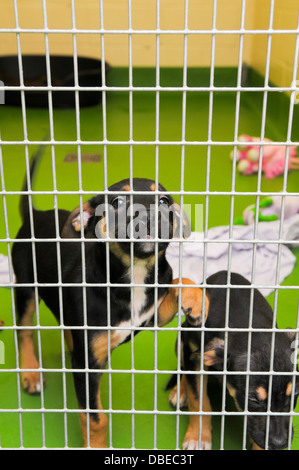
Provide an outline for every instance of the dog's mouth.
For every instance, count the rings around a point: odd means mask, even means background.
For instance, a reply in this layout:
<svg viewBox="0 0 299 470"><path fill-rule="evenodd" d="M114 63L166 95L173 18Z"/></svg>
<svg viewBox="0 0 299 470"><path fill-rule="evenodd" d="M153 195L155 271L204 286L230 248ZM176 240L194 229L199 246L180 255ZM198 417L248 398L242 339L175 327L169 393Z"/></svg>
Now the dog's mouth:
<svg viewBox="0 0 299 470"><path fill-rule="evenodd" d="M202 319L201 315L197 315L192 312L192 309L189 308L185 313L187 322L192 326L197 326L201 324L202 323Z"/></svg>
<svg viewBox="0 0 299 470"><path fill-rule="evenodd" d="M102 227L102 231L105 237L108 224L108 229L109 237L116 240L126 254L131 251L133 241L134 256L141 258L152 256L158 248L158 252L165 251L170 241L173 237L174 230L173 223L173 219L168 213L168 218L161 209L158 214L152 209L147 210L146 206L136 205L125 210L119 209L117 213L112 210L109 214L109 221L107 225L104 217L99 223Z"/></svg>
<svg viewBox="0 0 299 470"><path fill-rule="evenodd" d="M151 226L145 222L139 221L135 228L134 232L127 229L127 241L121 241L120 244L125 252L129 252L131 244L133 240L134 250L134 256L141 258L147 257L151 256L155 254L156 248L158 252L166 250L168 244L169 236L166 241L165 238L161 232L161 227L159 223L157 231L152 224Z"/></svg>

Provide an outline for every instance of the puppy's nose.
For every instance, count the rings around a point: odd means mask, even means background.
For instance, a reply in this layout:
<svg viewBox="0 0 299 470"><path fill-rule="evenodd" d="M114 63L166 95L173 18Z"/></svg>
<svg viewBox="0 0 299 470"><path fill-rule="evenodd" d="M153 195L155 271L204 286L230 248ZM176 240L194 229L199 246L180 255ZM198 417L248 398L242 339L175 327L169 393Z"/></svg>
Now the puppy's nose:
<svg viewBox="0 0 299 470"><path fill-rule="evenodd" d="M273 450L281 450L285 449L288 445L288 440L283 437L277 436L273 437L270 437L269 442L269 448Z"/></svg>
<svg viewBox="0 0 299 470"><path fill-rule="evenodd" d="M201 324L201 315L197 315L192 312L192 308L188 308L184 313L185 313L187 321L192 325L198 325L200 322Z"/></svg>

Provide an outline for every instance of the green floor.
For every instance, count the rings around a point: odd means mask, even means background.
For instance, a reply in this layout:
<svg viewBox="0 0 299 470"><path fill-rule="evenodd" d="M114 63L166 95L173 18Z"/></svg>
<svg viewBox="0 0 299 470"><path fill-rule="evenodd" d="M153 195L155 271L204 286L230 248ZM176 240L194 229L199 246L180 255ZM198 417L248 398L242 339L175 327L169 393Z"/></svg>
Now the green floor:
<svg viewBox="0 0 299 470"><path fill-rule="evenodd" d="M158 346L157 366L159 370L174 370L176 366L174 351L175 333L166 329L156 336L152 333L141 333L134 339L134 367L137 372L132 381L131 368L131 342L113 352L112 367L125 372L105 376L103 380L102 397L104 408L111 406L115 410L129 410L133 407L138 411L133 420L130 413L112 413L112 445L116 448L145 448L174 449L176 445L176 416L164 414L155 416L150 410L171 411L164 388L169 376L165 374L138 373L138 369L152 371L155 366L155 340ZM23 409L25 413L3 412L0 416L0 445L4 447L42 447L44 438L46 447L64 447L66 425L69 447L80 447L82 443L77 413L68 413L67 417L51 410L64 409L63 391L66 387L66 406L74 411L77 407L71 374L67 372L64 383L61 373L47 372L43 404L39 396L30 396L22 392L18 402L18 381L16 372L0 372L0 408L10 410ZM73 141L79 130L82 141L102 140L102 107L96 107L81 109L79 128L74 110L54 110L54 132L56 141ZM139 91L133 93L133 139L142 142L156 140L156 93ZM180 141L182 137L182 92L160 92L159 140L164 141ZM234 137L236 92L217 92L213 97L212 141L231 141ZM108 92L107 97L107 136L109 141L125 141L129 139L129 96L127 92ZM189 92L187 96L186 133L186 141L205 141L208 137L209 93ZM189 191L206 191L207 146L191 146L185 146L184 190ZM270 92L268 97L265 137L281 141L286 140L288 119L288 99L280 93ZM208 185L209 191L230 191L232 187L232 164L229 156L231 146L216 146L211 148L211 168ZM159 149L159 181L171 191L179 191L181 183L181 147L176 145L161 145ZM25 171L25 146L2 146L5 191L20 191ZM241 93L238 133L260 134L263 100L263 93ZM58 190L76 190L80 187L77 164L64 162L65 155L76 152L76 145L55 145L55 162ZM107 145L108 185L129 176L130 147L125 145ZM24 141L24 134L21 109L1 105L0 110L0 131L2 140ZM155 145L135 145L132 150L134 176L155 178ZM280 327L295 327L298 302L298 290L281 290L278 296L278 323ZM46 331L41 334L43 368L61 368L61 337L58 331ZM209 199L208 227L227 225L230 220L231 196L211 195ZM9 236L14 237L20 224L18 209L19 195L8 195L0 199L0 238L6 238L3 208L5 202L9 226ZM28 140L42 140L49 128L49 116L47 111L26 109ZM103 160L99 163L85 163L82 167L83 190L97 192L103 188L104 182ZM225 418L225 449L239 449L242 445L242 418ZM51 151L48 147L40 167L35 188L41 190L53 190ZM13 331L2 331L0 338L5 344L5 364L1 366L3 370L15 368L15 345ZM2 288L0 316L8 326L13 324L11 293L9 289ZM236 69L215 70L215 86L236 85ZM155 84L155 70L134 70L134 86L150 86ZM257 176L243 176L236 174L235 191L257 191ZM161 85L173 86L182 85L182 71L166 69L161 71ZM209 85L208 70L193 69L188 72L188 86ZM128 84L128 71L124 69L111 69L107 84L121 86ZM234 197L234 216L239 216L245 207L255 202L255 196ZM283 177L272 180L262 179L261 190L267 192L283 190ZM299 286L299 249L295 249L297 263L291 275L284 281L284 285ZM58 206L69 209L78 205L78 197L73 195L59 195ZM299 172L289 172L287 188L290 192L299 191ZM35 198L38 208L53 208L53 195L40 195ZM214 420L213 449L219 448L221 417ZM299 140L299 110L295 106L292 135L294 142ZM41 304L41 325L55 325L49 311ZM188 421L187 415L179 419L180 430L179 441L181 445ZM81 151L103 154L103 146L83 145ZM185 203L205 203L204 196L185 196ZM218 389L214 386L211 391L215 409L219 406ZM251 85L260 84L260 78L251 71ZM296 432L292 447L299 450L299 438ZM111 379L113 403L109 403L108 387ZM0 243L0 253L7 254L7 243ZM70 359L67 352L65 364L70 365ZM295 417L294 424L299 427L299 418ZM37 148L29 145L29 154ZM268 300L273 304L273 293ZM134 398L131 392L134 381ZM46 411L40 412L41 404Z"/></svg>

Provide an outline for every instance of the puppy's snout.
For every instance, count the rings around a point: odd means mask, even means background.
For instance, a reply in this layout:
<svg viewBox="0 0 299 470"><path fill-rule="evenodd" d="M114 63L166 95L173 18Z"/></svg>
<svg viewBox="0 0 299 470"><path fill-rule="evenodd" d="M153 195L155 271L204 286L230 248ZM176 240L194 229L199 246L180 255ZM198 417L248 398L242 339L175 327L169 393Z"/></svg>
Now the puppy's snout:
<svg viewBox="0 0 299 470"><path fill-rule="evenodd" d="M140 231L143 236L140 238L149 239L150 239L154 237L154 231L152 234L152 230L150 222L149 217L148 217L141 220L140 221Z"/></svg>
<svg viewBox="0 0 299 470"><path fill-rule="evenodd" d="M288 447L289 434L289 418L282 416L271 416L270 419L269 435L266 443L266 435L265 430L266 422L264 417L253 416L249 421L249 426L251 437L255 445L263 449L267 446L268 450L282 450ZM291 439L293 436L293 428L291 431Z"/></svg>
<svg viewBox="0 0 299 470"><path fill-rule="evenodd" d="M188 308L184 313L185 313L187 321L192 325L199 325L201 322L201 315L194 313L192 308Z"/></svg>
<svg viewBox="0 0 299 470"><path fill-rule="evenodd" d="M287 417L272 416L270 419L269 447L269 448L275 450L282 450L288 446L289 422L289 418Z"/></svg>
<svg viewBox="0 0 299 470"><path fill-rule="evenodd" d="M288 440L283 437L277 436L274 438L270 439L269 444L269 449L276 450L281 450L285 449L288 445Z"/></svg>

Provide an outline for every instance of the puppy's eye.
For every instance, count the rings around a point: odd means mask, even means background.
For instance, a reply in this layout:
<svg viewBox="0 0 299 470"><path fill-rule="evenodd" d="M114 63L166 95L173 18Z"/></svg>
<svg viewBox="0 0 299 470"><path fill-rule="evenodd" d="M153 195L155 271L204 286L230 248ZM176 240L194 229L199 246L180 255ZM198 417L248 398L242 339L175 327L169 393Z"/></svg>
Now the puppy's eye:
<svg viewBox="0 0 299 470"><path fill-rule="evenodd" d="M114 208L117 209L121 208L122 207L126 204L126 199L124 198L126 197L120 196L113 199L112 203L111 203Z"/></svg>
<svg viewBox="0 0 299 470"><path fill-rule="evenodd" d="M162 196L159 201L159 204L164 206L168 206L170 205L170 201L169 201L168 197L164 196Z"/></svg>

